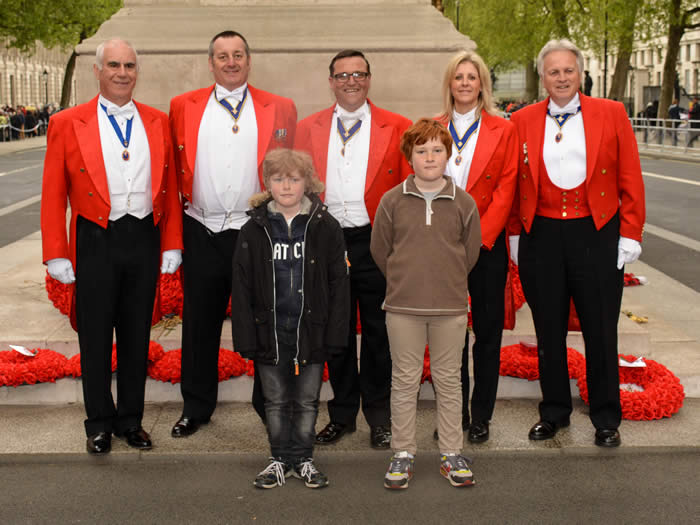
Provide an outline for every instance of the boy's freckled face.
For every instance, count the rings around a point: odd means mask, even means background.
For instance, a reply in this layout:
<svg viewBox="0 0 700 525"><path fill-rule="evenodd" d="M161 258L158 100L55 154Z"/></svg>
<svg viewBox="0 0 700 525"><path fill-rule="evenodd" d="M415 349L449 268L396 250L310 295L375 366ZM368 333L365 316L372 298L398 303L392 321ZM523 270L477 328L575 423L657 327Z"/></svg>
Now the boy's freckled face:
<svg viewBox="0 0 700 525"><path fill-rule="evenodd" d="M274 200L280 208L290 210L299 207L304 195L305 189L305 181L302 175L295 171L289 174L275 174L270 177L269 182L269 189Z"/></svg>
<svg viewBox="0 0 700 525"><path fill-rule="evenodd" d="M413 168L416 178L428 182L432 182L440 179L445 172L446 166L448 159L448 153L444 144L438 138L433 138L422 144L413 146L410 163Z"/></svg>

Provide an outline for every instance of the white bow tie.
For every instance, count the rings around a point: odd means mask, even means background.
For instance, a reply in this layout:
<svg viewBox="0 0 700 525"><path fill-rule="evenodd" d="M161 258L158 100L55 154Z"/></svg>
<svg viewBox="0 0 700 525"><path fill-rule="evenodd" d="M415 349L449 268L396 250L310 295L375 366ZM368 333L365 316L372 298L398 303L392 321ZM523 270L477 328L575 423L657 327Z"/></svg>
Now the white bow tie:
<svg viewBox="0 0 700 525"><path fill-rule="evenodd" d="M232 99L239 103L242 100L244 92L247 86L245 85L241 86L237 88L232 91L230 91L223 87L217 84L216 89L216 98L219 100L228 99Z"/></svg>
<svg viewBox="0 0 700 525"><path fill-rule="evenodd" d="M365 119L366 115L365 106L353 112L349 112L338 106L337 114L343 123L352 122Z"/></svg>
<svg viewBox="0 0 700 525"><path fill-rule="evenodd" d="M119 107L115 105L111 105L107 106L107 114L111 116L121 117L127 120L131 119L134 115L136 109L133 101L131 101L123 106Z"/></svg>

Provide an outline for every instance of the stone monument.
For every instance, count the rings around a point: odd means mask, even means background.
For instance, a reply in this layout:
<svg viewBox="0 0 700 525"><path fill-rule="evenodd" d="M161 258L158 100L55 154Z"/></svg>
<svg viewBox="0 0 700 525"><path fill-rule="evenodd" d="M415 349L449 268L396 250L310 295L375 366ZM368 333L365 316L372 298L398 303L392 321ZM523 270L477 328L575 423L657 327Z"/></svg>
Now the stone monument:
<svg viewBox="0 0 700 525"><path fill-rule="evenodd" d="M252 66L250 81L254 86L294 99L301 118L330 105L334 101L328 86L328 66L332 57L341 49L352 48L364 51L371 65L372 81L370 97L374 103L413 119L436 114L441 106L440 90L444 68L449 57L457 50L475 48L474 42L457 31L451 22L432 6L430 0L291 0L125 0L123 8L101 26L96 34L79 45L76 69L77 103L85 102L97 93L97 85L92 72L96 47L105 40L117 36L129 40L138 51L141 67L135 98L167 112L171 98L183 92L213 84L207 63L207 50L210 39L218 32L229 29L243 33L251 46Z"/></svg>

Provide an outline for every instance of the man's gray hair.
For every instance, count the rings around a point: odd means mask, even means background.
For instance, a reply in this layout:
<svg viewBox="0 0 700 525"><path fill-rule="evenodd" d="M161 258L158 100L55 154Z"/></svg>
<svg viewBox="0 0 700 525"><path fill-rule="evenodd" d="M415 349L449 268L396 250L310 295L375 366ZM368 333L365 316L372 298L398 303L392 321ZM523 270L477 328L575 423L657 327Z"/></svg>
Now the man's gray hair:
<svg viewBox="0 0 700 525"><path fill-rule="evenodd" d="M546 55L554 51L571 51L576 57L579 73L582 74L584 70L584 60L583 55L579 48L569 40L564 38L565 39L552 39L545 44L539 53L536 60L537 70L540 77L543 77L543 65Z"/></svg>
<svg viewBox="0 0 700 525"><path fill-rule="evenodd" d="M102 70L104 63L103 64L104 56L104 48L117 42L121 42L127 45L134 53L136 59L137 71L139 68L139 60L137 52L133 45L129 42L123 39L119 38L112 38L98 45L96 52L95 64L98 70Z"/></svg>

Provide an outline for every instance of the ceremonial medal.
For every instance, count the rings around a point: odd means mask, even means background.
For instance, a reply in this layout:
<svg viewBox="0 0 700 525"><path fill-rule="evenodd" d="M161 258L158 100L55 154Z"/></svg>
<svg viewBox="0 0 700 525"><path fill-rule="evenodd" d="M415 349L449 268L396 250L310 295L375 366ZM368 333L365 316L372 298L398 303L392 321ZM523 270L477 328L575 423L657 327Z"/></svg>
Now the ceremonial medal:
<svg viewBox="0 0 700 525"><path fill-rule="evenodd" d="M243 95L241 100L234 109L229 102L225 99L219 100L216 97L216 91L214 92L215 98L220 105L226 109L234 120L234 125L232 126L232 130L233 134L237 134L240 129L237 122L240 117L244 104L247 99L248 91L247 86L243 93Z"/></svg>
<svg viewBox="0 0 700 525"><path fill-rule="evenodd" d="M559 130L555 136L555 141L557 144L561 142L563 135L562 129L564 124L572 117L577 114L582 109L579 105L575 113L566 113L558 115L552 115L548 108L547 115L553 119Z"/></svg>
<svg viewBox="0 0 700 525"><path fill-rule="evenodd" d="M480 119L477 119L466 131L462 137L459 136L451 120L448 127L458 153L457 157L455 159L455 165L459 166L464 158L460 155L471 137L478 128Z"/></svg>
<svg viewBox="0 0 700 525"><path fill-rule="evenodd" d="M120 128L114 116L109 114L105 105L101 104L100 105L107 115L110 122L118 138L125 148L121 155L123 161L128 161L130 157L129 155L128 148L130 141L132 131L133 121L133 116L127 120L126 127L126 137L123 136Z"/></svg>
<svg viewBox="0 0 700 525"><path fill-rule="evenodd" d="M348 130L344 127L340 118L338 116L337 121L337 130L341 140L342 144L341 152L341 156L344 156L345 152L345 147L347 143L359 130L363 121L359 120Z"/></svg>

